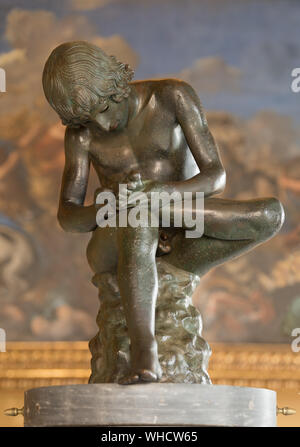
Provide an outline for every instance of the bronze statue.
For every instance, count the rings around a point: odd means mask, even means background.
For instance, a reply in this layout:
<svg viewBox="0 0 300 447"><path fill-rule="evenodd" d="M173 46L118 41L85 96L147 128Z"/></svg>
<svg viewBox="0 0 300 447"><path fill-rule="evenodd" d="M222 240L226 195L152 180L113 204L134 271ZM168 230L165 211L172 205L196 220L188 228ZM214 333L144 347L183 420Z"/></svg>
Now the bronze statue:
<svg viewBox="0 0 300 447"><path fill-rule="evenodd" d="M130 370L119 381L124 384L158 381L162 377L155 334L155 311L158 289L157 260L162 256L169 265L201 277L212 268L244 253L274 236L280 229L284 220L284 212L281 204L275 197L240 201L212 197L224 191L226 177L216 144L209 130L198 96L190 85L177 79L132 81L133 73L129 66L119 62L94 45L81 41L61 44L53 50L46 63L43 75L43 85L46 98L66 126L65 143L65 163L58 214L59 221L64 230L74 232L93 232L87 250L88 261L96 276L104 280L112 272L117 272L117 283L120 293L130 340ZM89 176L90 162L96 170L102 190L117 192L119 184L128 184L128 192L136 191L145 192L150 199L151 192L179 192L204 193L204 234L197 238L185 238L185 228L174 227L175 206L172 210L170 228L154 227L98 227L96 221L98 205L84 206ZM193 213L203 213L193 200L191 205Z"/></svg>

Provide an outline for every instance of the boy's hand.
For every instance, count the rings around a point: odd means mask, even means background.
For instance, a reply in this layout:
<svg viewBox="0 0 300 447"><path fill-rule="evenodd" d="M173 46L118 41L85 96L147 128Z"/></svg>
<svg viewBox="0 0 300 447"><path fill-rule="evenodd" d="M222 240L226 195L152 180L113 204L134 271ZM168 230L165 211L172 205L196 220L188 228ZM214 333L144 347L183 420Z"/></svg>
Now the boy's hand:
<svg viewBox="0 0 300 447"><path fill-rule="evenodd" d="M146 207L150 207L151 203L151 192L162 192L164 189L164 185L154 181L150 180L142 180L139 174L136 174L134 178L129 179L129 181L126 186L121 188L121 193L118 195L117 206L118 209L131 208L137 205Z"/></svg>

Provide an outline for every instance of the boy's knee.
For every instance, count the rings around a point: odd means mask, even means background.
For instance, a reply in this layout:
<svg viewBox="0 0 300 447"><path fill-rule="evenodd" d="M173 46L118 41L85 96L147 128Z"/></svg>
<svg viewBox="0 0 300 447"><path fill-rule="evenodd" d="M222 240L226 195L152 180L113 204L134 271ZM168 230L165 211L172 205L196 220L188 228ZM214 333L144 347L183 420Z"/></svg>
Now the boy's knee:
<svg viewBox="0 0 300 447"><path fill-rule="evenodd" d="M262 240L266 240L271 238L279 232L284 222L285 215L283 207L281 203L278 199L274 198L266 198L268 199L263 199L265 203L261 212L262 217L261 222L261 230L259 236Z"/></svg>
<svg viewBox="0 0 300 447"><path fill-rule="evenodd" d="M149 227L145 228L137 227L138 228L127 227L125 228L119 228L118 231L119 250L125 250L127 259L134 258L137 260L142 260L143 258L155 255L157 247L159 236L158 229L154 229Z"/></svg>

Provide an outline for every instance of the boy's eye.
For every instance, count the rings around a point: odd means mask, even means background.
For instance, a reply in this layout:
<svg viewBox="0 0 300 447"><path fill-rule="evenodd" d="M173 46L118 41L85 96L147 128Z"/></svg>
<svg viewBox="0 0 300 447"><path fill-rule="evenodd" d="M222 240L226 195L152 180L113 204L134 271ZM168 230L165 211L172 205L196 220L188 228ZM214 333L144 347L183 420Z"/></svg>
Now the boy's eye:
<svg viewBox="0 0 300 447"><path fill-rule="evenodd" d="M106 107L102 110L98 113L103 113L108 110L109 106L107 104Z"/></svg>

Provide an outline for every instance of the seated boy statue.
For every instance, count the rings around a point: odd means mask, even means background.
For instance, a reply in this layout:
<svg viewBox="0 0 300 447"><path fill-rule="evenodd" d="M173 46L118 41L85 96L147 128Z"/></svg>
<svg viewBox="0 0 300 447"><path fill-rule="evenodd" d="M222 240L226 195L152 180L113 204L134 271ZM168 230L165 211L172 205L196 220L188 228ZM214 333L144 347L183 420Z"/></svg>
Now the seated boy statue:
<svg viewBox="0 0 300 447"><path fill-rule="evenodd" d="M215 141L209 130L198 96L190 85L177 79L158 79L132 82L133 72L128 66L107 55L98 47L82 40L62 44L53 50L46 63L43 74L43 85L46 98L66 126L65 141L65 162L58 215L59 222L64 230L74 232L93 232L87 250L89 264L95 273L116 272L130 340L131 370L121 383L153 382L161 379L155 335L155 309L158 286L156 257L162 255L169 264L201 276L212 268L244 253L274 236L281 228L284 218L283 205L275 198L262 198L242 201L215 198L225 187L225 173ZM192 193L191 207L194 214L203 213L204 229L200 237L186 238L184 224L181 229L175 226L171 215L169 228L162 228L160 221L158 226L131 226L101 227L96 224L97 205L84 206L91 162L103 189L116 192L120 184L127 183L128 193L138 190L150 197L152 192ZM198 209L195 198L197 192L204 193L204 209Z"/></svg>

